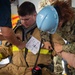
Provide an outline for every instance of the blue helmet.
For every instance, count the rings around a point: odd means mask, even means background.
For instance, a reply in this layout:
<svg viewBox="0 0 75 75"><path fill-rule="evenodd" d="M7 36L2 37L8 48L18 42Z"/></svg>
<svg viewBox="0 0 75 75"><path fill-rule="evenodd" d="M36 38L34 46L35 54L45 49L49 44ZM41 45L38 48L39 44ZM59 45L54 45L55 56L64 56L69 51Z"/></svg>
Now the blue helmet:
<svg viewBox="0 0 75 75"><path fill-rule="evenodd" d="M58 14L56 10L53 6L47 5L49 6L44 7L37 15L36 20L37 26L40 30L45 31L47 31L51 34L55 33L56 30L58 26L59 20Z"/></svg>

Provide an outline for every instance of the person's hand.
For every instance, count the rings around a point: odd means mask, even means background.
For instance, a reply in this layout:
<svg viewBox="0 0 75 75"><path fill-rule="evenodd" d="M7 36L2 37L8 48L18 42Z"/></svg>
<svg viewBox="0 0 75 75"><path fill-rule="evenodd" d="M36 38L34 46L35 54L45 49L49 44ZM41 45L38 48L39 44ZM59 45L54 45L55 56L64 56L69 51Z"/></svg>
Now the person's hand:
<svg viewBox="0 0 75 75"><path fill-rule="evenodd" d="M21 34L16 34L17 39L22 40L22 38Z"/></svg>
<svg viewBox="0 0 75 75"><path fill-rule="evenodd" d="M54 49L56 52L57 53L61 52L62 50L62 45L57 43L54 43Z"/></svg>
<svg viewBox="0 0 75 75"><path fill-rule="evenodd" d="M25 47L25 42L23 41L22 43L22 35L18 33L17 32L16 36L19 41L18 49L19 48L20 49L24 49Z"/></svg>
<svg viewBox="0 0 75 75"><path fill-rule="evenodd" d="M25 48L25 44L27 43L21 41L18 47L21 49L24 49Z"/></svg>
<svg viewBox="0 0 75 75"><path fill-rule="evenodd" d="M44 42L44 46L43 46L45 49L52 50L52 48L50 42Z"/></svg>

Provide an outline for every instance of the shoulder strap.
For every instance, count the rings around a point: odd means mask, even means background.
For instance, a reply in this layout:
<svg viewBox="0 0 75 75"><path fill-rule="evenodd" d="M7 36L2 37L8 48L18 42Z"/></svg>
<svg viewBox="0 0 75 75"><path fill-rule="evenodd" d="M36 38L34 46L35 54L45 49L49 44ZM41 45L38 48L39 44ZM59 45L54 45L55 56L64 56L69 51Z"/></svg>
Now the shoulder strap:
<svg viewBox="0 0 75 75"><path fill-rule="evenodd" d="M49 37L50 39L50 43L53 50L50 50L51 53L52 51L51 55L52 60L53 58L53 54L52 54L54 51L54 46L52 34L51 33Z"/></svg>
<svg viewBox="0 0 75 75"><path fill-rule="evenodd" d="M41 47L43 40L41 38L41 41L38 54L37 53L37 57L33 68L34 70L37 64L38 59L40 54Z"/></svg>

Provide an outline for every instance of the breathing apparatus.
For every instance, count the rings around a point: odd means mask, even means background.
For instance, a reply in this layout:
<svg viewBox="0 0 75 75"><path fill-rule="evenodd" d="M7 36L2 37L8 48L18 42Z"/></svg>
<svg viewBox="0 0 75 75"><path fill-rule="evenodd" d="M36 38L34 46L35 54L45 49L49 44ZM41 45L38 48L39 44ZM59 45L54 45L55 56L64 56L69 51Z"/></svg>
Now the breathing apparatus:
<svg viewBox="0 0 75 75"><path fill-rule="evenodd" d="M50 34L54 34L58 26L59 20L58 14L56 10L53 6L47 5L49 6L45 6L37 15L36 20L37 26L40 30L49 32Z"/></svg>

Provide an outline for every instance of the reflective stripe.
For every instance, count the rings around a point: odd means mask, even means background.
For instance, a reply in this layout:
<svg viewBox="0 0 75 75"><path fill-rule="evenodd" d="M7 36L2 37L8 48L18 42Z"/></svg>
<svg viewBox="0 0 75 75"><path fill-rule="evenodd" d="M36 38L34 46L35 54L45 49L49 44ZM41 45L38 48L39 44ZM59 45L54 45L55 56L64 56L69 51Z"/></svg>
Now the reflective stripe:
<svg viewBox="0 0 75 75"><path fill-rule="evenodd" d="M12 51L18 51L21 50L17 47L13 45L12 47Z"/></svg>
<svg viewBox="0 0 75 75"><path fill-rule="evenodd" d="M3 57L1 53L0 54L0 58L2 58Z"/></svg>
<svg viewBox="0 0 75 75"><path fill-rule="evenodd" d="M49 50L45 49L41 49L40 54L50 54ZM17 47L13 45L12 47L12 51L18 51L21 50ZM30 52L30 50L27 51Z"/></svg>
<svg viewBox="0 0 75 75"><path fill-rule="evenodd" d="M3 57L1 53L0 54L0 62Z"/></svg>

